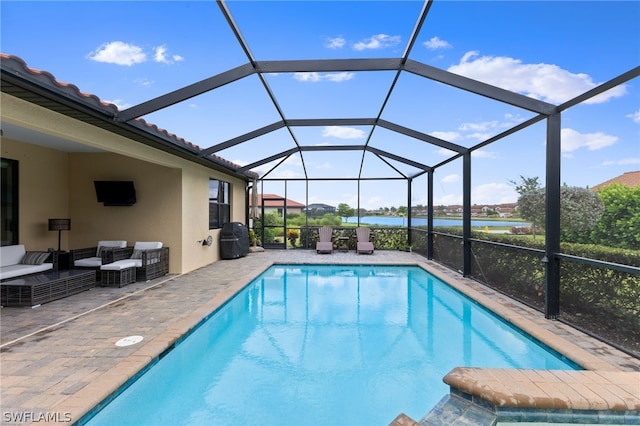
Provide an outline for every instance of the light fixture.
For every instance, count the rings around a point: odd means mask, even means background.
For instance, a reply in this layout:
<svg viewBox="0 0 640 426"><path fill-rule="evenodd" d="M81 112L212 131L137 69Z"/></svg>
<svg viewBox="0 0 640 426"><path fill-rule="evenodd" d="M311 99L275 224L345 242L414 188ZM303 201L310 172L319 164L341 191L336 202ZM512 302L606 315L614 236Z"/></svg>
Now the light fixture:
<svg viewBox="0 0 640 426"><path fill-rule="evenodd" d="M71 229L71 219L68 218L64 219L48 219L48 227L49 231L58 231L58 252L62 251L61 250L61 231L63 230L67 231Z"/></svg>

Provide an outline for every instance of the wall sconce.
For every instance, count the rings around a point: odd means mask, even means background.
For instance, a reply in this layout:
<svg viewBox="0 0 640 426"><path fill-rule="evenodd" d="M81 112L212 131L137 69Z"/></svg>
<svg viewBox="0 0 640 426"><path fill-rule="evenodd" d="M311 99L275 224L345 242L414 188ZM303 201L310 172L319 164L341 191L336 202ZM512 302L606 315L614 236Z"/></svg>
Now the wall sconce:
<svg viewBox="0 0 640 426"><path fill-rule="evenodd" d="M211 246L213 241L212 236L208 236L207 238L202 240L198 240L197 242L203 246Z"/></svg>
<svg viewBox="0 0 640 426"><path fill-rule="evenodd" d="M61 231L63 230L67 231L71 229L71 219L68 218L64 219L48 219L48 227L49 231L58 231L58 252L62 251L61 250Z"/></svg>

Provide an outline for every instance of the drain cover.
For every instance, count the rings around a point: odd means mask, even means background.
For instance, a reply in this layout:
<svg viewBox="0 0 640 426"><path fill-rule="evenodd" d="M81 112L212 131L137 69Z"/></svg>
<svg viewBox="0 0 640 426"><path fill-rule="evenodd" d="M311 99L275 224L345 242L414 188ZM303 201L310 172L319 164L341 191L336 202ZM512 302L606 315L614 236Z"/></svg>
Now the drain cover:
<svg viewBox="0 0 640 426"><path fill-rule="evenodd" d="M143 340L143 336L133 335L135 336L128 336L121 339L116 342L115 345L121 347L133 345L138 343L142 341Z"/></svg>

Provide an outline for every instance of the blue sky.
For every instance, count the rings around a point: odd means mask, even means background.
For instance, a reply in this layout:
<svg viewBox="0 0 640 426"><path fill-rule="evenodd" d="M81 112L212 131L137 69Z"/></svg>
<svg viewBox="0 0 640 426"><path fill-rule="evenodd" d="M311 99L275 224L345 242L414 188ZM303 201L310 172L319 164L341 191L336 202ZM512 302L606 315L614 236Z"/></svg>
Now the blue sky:
<svg viewBox="0 0 640 426"><path fill-rule="evenodd" d="M1 1L1 52L21 57L29 66L52 73L56 78L124 109L248 62L216 4L208 1L41 2ZM410 54L411 59L557 105L640 65L640 1L435 1ZM229 1L227 5L256 60L356 58L400 58L422 8L422 1L286 1ZM639 77L586 103L570 109L562 114L562 181L572 186L593 186L628 171L640 170L640 81ZM380 118L469 148L533 116L528 112L403 72ZM280 120L258 77L251 76L142 118L204 148ZM371 118L377 115L395 74L390 72L269 74L265 77L286 118ZM537 175L544 186L545 128L544 121L475 152L472 162L472 204L515 202L518 197L509 181ZM303 178L305 169L310 178L356 177L363 156L358 152L304 152L304 170L299 156L290 157L267 176L273 177ZM311 181L307 200L304 181L292 181L286 186L279 182L265 182L264 192L281 194L300 202L358 205L356 181ZM381 128L373 130L370 145L433 166L449 157L452 153ZM242 166L291 148L295 145L285 129L216 153ZM347 127L297 127L292 130L300 145L363 145L372 130L366 126ZM366 208L407 205L406 184L401 180L384 182L365 179L360 186L360 206ZM455 161L437 170L434 181L434 204L457 204L462 202L462 161ZM397 177L399 172L414 174L417 170L390 160L388 165L371 154L363 162L363 177ZM411 204L426 204L426 178L414 180ZM262 175L276 164L254 169Z"/></svg>

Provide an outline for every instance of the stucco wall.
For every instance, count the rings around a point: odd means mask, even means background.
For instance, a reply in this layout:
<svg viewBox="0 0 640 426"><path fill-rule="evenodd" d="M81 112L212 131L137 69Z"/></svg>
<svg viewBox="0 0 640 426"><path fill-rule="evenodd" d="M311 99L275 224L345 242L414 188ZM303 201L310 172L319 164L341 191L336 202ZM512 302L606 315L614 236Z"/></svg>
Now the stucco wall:
<svg viewBox="0 0 640 426"><path fill-rule="evenodd" d="M6 138L0 138L2 157L19 161L19 189L18 194L20 207L19 218L19 239L21 244L25 244L27 250L45 250L49 248L58 248L58 232L48 230L48 218L64 218L68 217L69 190L68 185L68 155L65 153L29 144L20 143ZM61 234L61 246L64 250L69 247L69 233L64 231Z"/></svg>

